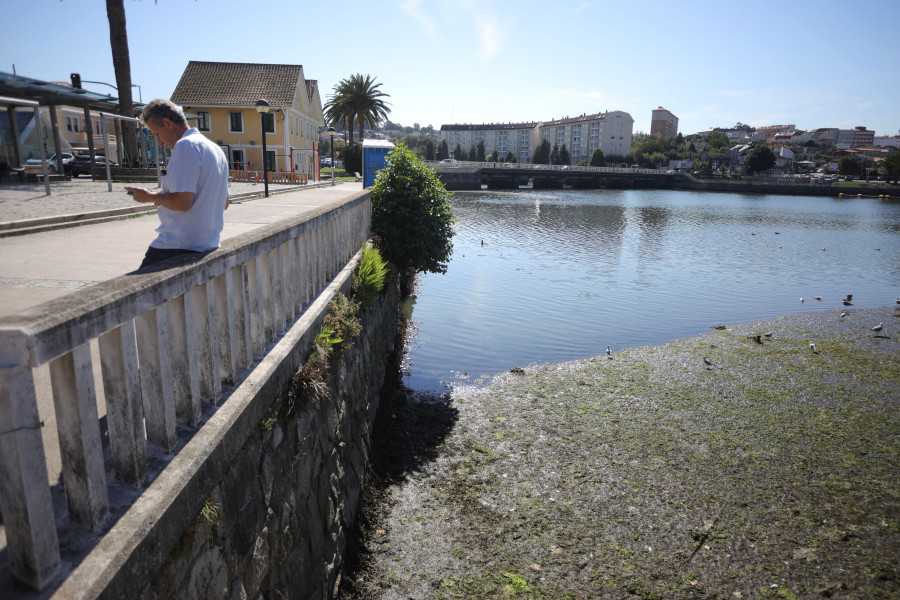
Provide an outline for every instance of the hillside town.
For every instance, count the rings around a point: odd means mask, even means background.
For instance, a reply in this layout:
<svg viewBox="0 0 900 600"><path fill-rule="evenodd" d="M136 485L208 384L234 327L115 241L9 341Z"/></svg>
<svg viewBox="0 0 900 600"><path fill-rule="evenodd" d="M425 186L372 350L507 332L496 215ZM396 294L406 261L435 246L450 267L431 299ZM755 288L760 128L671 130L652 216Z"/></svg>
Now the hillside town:
<svg viewBox="0 0 900 600"><path fill-rule="evenodd" d="M650 132L635 131L635 120L629 112L616 110L524 122L450 123L439 126L404 126L389 120L387 111L362 126L355 141L353 119L334 112L335 93L324 104L317 80L307 78L301 65L189 61L171 97L200 131L222 148L234 177L241 179L251 172L286 173L291 182L319 178L323 167L342 166L345 155L351 159L346 172L362 171L356 160L363 139L384 139L404 144L424 160L591 166L616 166L689 173L701 177L738 177L749 174L814 180L855 179L877 180L900 174L900 135L880 136L863 125L847 129L826 126L803 131L792 124L753 126L741 123L689 133L679 131L679 119L673 112L661 106L651 111ZM41 154L45 155L51 175L70 177L92 174L94 168L121 165L147 167L161 160L148 132L140 127L133 158L122 143L125 120L111 115L117 110L117 98L87 89L76 72L69 81L46 82L16 74L0 73L0 92L5 96L39 101L39 109L10 105L0 115L0 181L42 173ZM267 97L272 110L258 117L258 99ZM267 135L263 141L255 121L261 119ZM135 102L136 116L144 104ZM371 85L374 79L355 83Z"/></svg>
<svg viewBox="0 0 900 600"><path fill-rule="evenodd" d="M574 117L519 123L443 124L438 132L399 126L389 121L377 133L415 148L421 146L423 157L430 160L454 159L472 161L562 164L592 166L616 165L690 172L702 176L735 176L747 171L747 161L755 147L771 149L771 166L757 170L773 177L823 175L878 177L888 172L884 162L900 148L900 135L880 136L863 126L846 129L823 127L807 131L790 124L753 127L739 122L730 127L717 127L688 134L678 131L678 117L662 106L652 111L650 133L633 131L635 121L628 112L612 111ZM535 151L544 143L551 145L550 160L535 160ZM429 143L436 147L432 157L428 150Z"/></svg>

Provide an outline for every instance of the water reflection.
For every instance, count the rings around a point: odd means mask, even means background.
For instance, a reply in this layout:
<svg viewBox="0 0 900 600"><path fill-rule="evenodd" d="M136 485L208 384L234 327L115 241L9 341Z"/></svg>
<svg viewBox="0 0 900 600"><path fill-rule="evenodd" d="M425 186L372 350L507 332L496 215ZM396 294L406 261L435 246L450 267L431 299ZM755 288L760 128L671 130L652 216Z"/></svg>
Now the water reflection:
<svg viewBox="0 0 900 600"><path fill-rule="evenodd" d="M413 315L419 333L410 352L408 386L431 389L467 373L470 379L530 364L561 361L601 354L608 343L616 349L696 335L719 323L745 322L800 311L841 309L840 299L852 292L857 307L883 306L900 296L900 204L869 199L844 199L654 191L610 190L455 194L453 201L457 235L448 274L423 276ZM823 302L799 305L799 297L823 296Z"/></svg>

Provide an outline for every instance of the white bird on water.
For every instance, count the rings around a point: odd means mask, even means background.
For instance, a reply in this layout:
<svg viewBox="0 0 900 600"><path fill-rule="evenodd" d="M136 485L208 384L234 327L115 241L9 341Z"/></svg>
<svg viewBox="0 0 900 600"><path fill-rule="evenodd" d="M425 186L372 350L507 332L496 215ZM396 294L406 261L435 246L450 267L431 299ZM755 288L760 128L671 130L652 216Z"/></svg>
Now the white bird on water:
<svg viewBox="0 0 900 600"><path fill-rule="evenodd" d="M846 311L844 311L840 314L840 318L842 318L842 319L848 316L849 316L850 313Z"/></svg>
<svg viewBox="0 0 900 600"><path fill-rule="evenodd" d="M606 352L607 357L610 359L612 359L612 355L611 350L609 345L607 345Z"/></svg>
<svg viewBox="0 0 900 600"><path fill-rule="evenodd" d="M881 333L883 329L883 322L876 325L878 326L872 327L872 331L877 335Z"/></svg>
<svg viewBox="0 0 900 600"><path fill-rule="evenodd" d="M708 358L704 356L702 360L704 364L707 368L708 369L711 367L715 366Z"/></svg>
<svg viewBox="0 0 900 600"><path fill-rule="evenodd" d="M804 299L802 296L800 299L800 303L802 304L804 303Z"/></svg>
<svg viewBox="0 0 900 600"><path fill-rule="evenodd" d="M809 345L810 350L814 353L816 353L817 352L815 344L812 342L810 342Z"/></svg>

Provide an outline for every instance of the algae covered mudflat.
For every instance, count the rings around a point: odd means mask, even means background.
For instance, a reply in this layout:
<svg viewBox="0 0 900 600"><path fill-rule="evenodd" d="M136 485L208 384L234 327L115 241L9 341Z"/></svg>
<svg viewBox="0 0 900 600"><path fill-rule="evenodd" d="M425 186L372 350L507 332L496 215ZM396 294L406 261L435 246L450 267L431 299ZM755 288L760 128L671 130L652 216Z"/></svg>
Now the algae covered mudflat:
<svg viewBox="0 0 900 600"><path fill-rule="evenodd" d="M858 310L843 319L836 313L809 313L711 331L706 335L569 363L528 368L501 376L488 388L455 389L448 398L399 395L383 401L373 460L373 478L361 523L361 544L342 583L344 598L802 598L807 597L894 598L900 590L900 311L888 308ZM886 327L878 334L870 329L881 321Z"/></svg>

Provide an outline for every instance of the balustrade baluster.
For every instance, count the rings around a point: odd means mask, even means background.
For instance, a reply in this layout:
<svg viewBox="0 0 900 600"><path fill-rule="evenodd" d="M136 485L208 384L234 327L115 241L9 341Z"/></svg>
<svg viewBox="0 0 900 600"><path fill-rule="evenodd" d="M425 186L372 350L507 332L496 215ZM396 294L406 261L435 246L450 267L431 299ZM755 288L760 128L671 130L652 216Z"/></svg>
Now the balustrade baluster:
<svg viewBox="0 0 900 600"><path fill-rule="evenodd" d="M303 266L303 276L301 281L303 305L305 308L311 303L313 282L312 281L313 265L310 248L311 247L312 231L306 230L302 237L301 251L302 255L301 259Z"/></svg>
<svg viewBox="0 0 900 600"><path fill-rule="evenodd" d="M233 286L235 290L235 312L237 340L237 355L238 363L241 368L249 368L253 362L253 354L251 336L251 314L249 308L249 269L246 263L238 266L232 271L233 279Z"/></svg>
<svg viewBox="0 0 900 600"><path fill-rule="evenodd" d="M49 366L57 426L64 483L69 514L72 519L94 531L108 513L108 497L102 445L98 416L94 377L89 342L51 361Z"/></svg>
<svg viewBox="0 0 900 600"><path fill-rule="evenodd" d="M135 323L139 352L140 376L147 440L169 454L173 451L177 443L173 378L168 330L167 304L163 304L157 308L135 318Z"/></svg>
<svg viewBox="0 0 900 600"><path fill-rule="evenodd" d="M102 376L106 402L108 427L114 472L119 479L136 487L142 486L147 476L147 452L144 434L144 421L134 324L130 321L99 336Z"/></svg>
<svg viewBox="0 0 900 600"><path fill-rule="evenodd" d="M282 256L282 249L280 246L273 249L270 253L270 271L272 276L273 288L272 292L273 304L273 318L274 330L276 335L284 331L285 318L284 303L284 274Z"/></svg>
<svg viewBox="0 0 900 600"><path fill-rule="evenodd" d="M221 379L219 369L219 357L218 353L219 339L216 323L215 302L215 293L211 281L191 289L191 300L193 305L194 323L194 334L197 344L197 362L199 367L200 389L203 400L211 404L217 404L221 394Z"/></svg>
<svg viewBox="0 0 900 600"><path fill-rule="evenodd" d="M265 270L262 264L262 256L256 256L247 263L248 273L248 289L251 343L254 355L261 355L265 350L266 341L265 336L265 326L263 284L263 275Z"/></svg>
<svg viewBox="0 0 900 600"><path fill-rule="evenodd" d="M193 303L189 293L172 300L167 304L169 339L169 350L172 357L171 364L174 399L177 418L191 425L200 421L202 411L199 366L197 357L198 347Z"/></svg>
<svg viewBox="0 0 900 600"><path fill-rule="evenodd" d="M261 300L260 309L262 312L264 321L265 340L268 342L274 340L277 334L275 328L274 313L274 287L271 251L259 257L259 264L262 268L262 283L260 289L260 294Z"/></svg>
<svg viewBox="0 0 900 600"><path fill-rule="evenodd" d="M298 314L304 311L306 304L306 297L305 280L307 271L305 245L305 232L298 234L295 244L297 277L297 310Z"/></svg>
<svg viewBox="0 0 900 600"><path fill-rule="evenodd" d="M226 383L233 384L237 381L237 336L234 311L234 293L231 275L227 272L214 278L216 326L219 332L219 358L220 376Z"/></svg>
<svg viewBox="0 0 900 600"><path fill-rule="evenodd" d="M47 471L32 371L28 366L0 367L0 421L7 429L0 433L0 504L7 541L10 571L15 578L37 590L42 590L54 577L60 568L60 556Z"/></svg>
<svg viewBox="0 0 900 600"><path fill-rule="evenodd" d="M316 243L314 248L316 264L316 284L314 288L314 296L317 296L324 286L326 279L325 269L327 252L327 248L325 248L325 228L323 224L316 227Z"/></svg>
<svg viewBox="0 0 900 600"><path fill-rule="evenodd" d="M293 237L288 239L284 246L284 259L286 280L285 281L285 315L287 323L293 322L296 317L297 311L297 275L296 252L295 240Z"/></svg>

